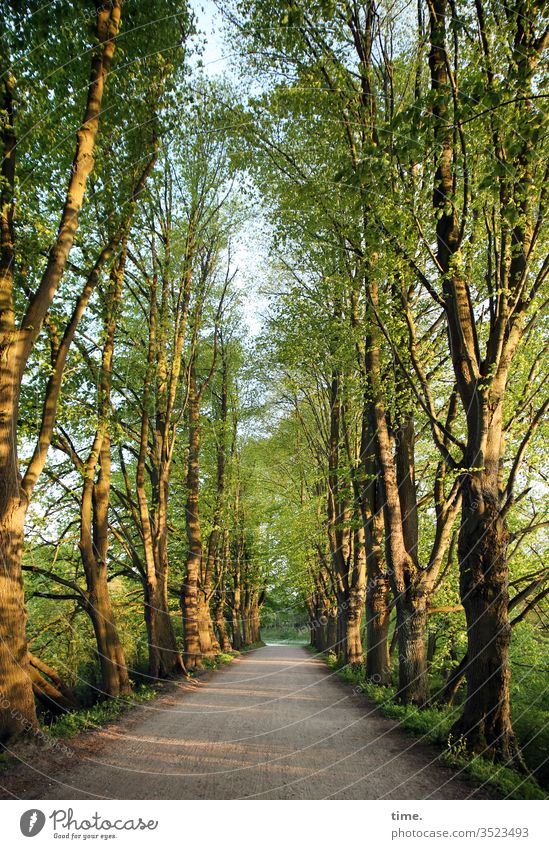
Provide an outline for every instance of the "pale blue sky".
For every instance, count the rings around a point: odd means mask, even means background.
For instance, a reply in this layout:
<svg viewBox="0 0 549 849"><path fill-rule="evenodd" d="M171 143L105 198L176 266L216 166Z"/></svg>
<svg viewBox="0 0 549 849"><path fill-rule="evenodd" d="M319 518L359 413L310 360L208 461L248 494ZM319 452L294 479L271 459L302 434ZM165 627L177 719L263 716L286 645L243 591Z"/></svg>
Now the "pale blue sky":
<svg viewBox="0 0 549 849"><path fill-rule="evenodd" d="M242 294L243 313L251 336L256 337L261 333L262 321L266 308L266 299L259 294L259 287L266 282L268 263L268 241L265 235L265 222L258 209L254 207L248 221L238 235L237 241L232 247L234 266L238 267L239 272L235 281ZM212 0L191 0L191 5L197 17L198 29L204 34L206 41L202 56L205 72L210 76L230 74L230 61L225 61L224 54L230 53L223 41L223 25L221 16Z"/></svg>

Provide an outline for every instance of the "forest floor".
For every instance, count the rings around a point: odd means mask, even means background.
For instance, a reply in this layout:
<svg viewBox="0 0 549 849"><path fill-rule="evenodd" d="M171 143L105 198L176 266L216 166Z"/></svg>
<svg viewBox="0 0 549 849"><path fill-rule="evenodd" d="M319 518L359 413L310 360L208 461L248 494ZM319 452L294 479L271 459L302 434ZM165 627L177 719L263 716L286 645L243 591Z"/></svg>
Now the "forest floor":
<svg viewBox="0 0 549 849"><path fill-rule="evenodd" d="M303 647L269 645L238 657L234 662L191 681L174 682L160 698L136 707L100 730L83 733L65 742L73 754L69 757L57 752L43 753L0 774L0 797L39 799L410 799L493 799L494 788L478 787L439 762L439 750L405 735L394 721L382 717L373 704Z"/></svg>

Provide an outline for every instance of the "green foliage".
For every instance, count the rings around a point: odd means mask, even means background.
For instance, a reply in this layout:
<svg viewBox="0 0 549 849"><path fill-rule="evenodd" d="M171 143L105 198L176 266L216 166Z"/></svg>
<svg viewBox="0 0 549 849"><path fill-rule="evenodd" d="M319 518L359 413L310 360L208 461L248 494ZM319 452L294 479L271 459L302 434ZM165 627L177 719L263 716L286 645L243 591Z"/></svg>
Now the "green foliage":
<svg viewBox="0 0 549 849"><path fill-rule="evenodd" d="M204 667L207 669L216 669L226 664L230 663L234 660L237 653L232 654L224 653L223 652L213 657L205 657L202 662Z"/></svg>
<svg viewBox="0 0 549 849"><path fill-rule="evenodd" d="M374 401L385 408L394 450L402 421L413 420L420 571L428 566L436 537L436 514L464 465L471 411L457 392L446 323L457 279L466 286L479 364L476 386L490 405L497 372L492 355L519 327L525 329L509 364L503 409L506 445L499 469L503 484L525 448L508 512L512 645L511 705L513 722L529 765L548 783L547 606L547 418L534 425L546 385L547 320L537 304L546 304L547 172L546 62L528 61L543 21L537 6L526 16L487 1L483 44L473 2L460 2L447 27L457 88L431 86L426 32L417 31L408 11L377 14L372 67L356 50L353 27L365 28L366 5L337 2L238 0L230 4L235 52L241 54L241 79L235 85L191 70L194 12L178 0L124 3L121 31L103 105L93 173L70 263L29 364L20 407L19 441L24 461L39 429L55 344L102 245L119 223L144 157L159 139L159 157L128 234L128 259L116 338L112 392L109 585L123 648L135 678L148 667L142 594L146 575L142 520L134 489L143 421L147 424L145 496L153 524L159 511L158 444L166 386L161 354L172 356L179 322L188 322L171 420L174 437L168 508L169 610L182 648L180 597L188 551L185 515L188 419L187 367L195 353L198 378L207 382L201 409L200 514L204 553L213 530L226 531L228 542L216 564L216 591L225 593L225 615L235 595L237 562L245 589L262 594L263 637L272 642L304 642L320 575L332 603L338 595L332 560L342 530L356 534L368 524L358 508L360 492L380 478L373 445L361 441ZM31 649L56 668L85 704L96 700L101 680L92 626L88 620L77 523L84 471L71 455L87 456L99 423L96 404L109 282L105 273L81 323L69 359L57 412L55 447L28 518L24 565ZM32 2L4 2L3 70L15 80L18 177L16 184L16 313L19 320L41 276L55 234L85 97L93 29L92 3ZM431 689L438 692L467 649L467 632L460 597L456 517L454 538L444 557L428 620ZM417 710L394 703L394 691L364 683L361 670L339 671L409 733L445 746L464 693L454 708ZM443 758L512 794L536 795L534 785L467 755L460 741L451 740ZM73 734L117 716L125 704L119 699L56 720L52 733ZM441 133L452 130L451 195L434 209L432 164L439 161ZM444 218L454 217L461 244L449 261L454 283L441 269L434 247ZM522 232L536 232L522 293L509 290L510 267L520 259ZM251 296L243 282L230 291L218 316L219 294L242 257L250 257ZM268 301L260 333L248 339L245 316L258 293ZM188 314L178 315L189 243L195 243ZM270 251L259 271L255 264L259 246L243 247L253 218ZM149 399L143 402L150 320L157 313ZM374 387L366 365L375 332L379 337L380 385ZM226 367L226 420L221 416L220 326ZM226 467L222 505L218 506L220 446ZM326 516L335 490L343 508L333 521ZM443 426L451 430L444 465L439 442ZM330 429L335 399L342 412L333 441ZM205 659L206 669L231 661L232 654ZM518 314L518 324L499 327L499 318ZM526 30L516 35L519 16Z"/></svg>
<svg viewBox="0 0 549 849"><path fill-rule="evenodd" d="M132 707L156 699L159 694L159 688L151 686L141 686L134 690L130 696L100 702L92 707L82 710L68 712L55 720L47 729L49 735L55 738L68 738L85 731L95 730L100 728L107 723L116 719Z"/></svg>
<svg viewBox="0 0 549 849"><path fill-rule="evenodd" d="M459 715L459 707L447 708L428 707L421 709L396 703L394 699L395 691L390 688L380 687L364 680L364 668L343 667L338 669L338 675L364 693L384 716L397 721L400 728L411 735L419 737L424 741L442 746L441 761L463 772L478 783L493 787L505 798L522 799L544 799L549 798L535 779L508 768L495 765L490 761L479 756L471 756L467 751L467 747L461 739L454 739L450 730ZM331 666L337 669L337 660L334 655L328 655L326 659ZM521 740L521 744L525 745L526 741ZM515 731L519 728L515 723Z"/></svg>

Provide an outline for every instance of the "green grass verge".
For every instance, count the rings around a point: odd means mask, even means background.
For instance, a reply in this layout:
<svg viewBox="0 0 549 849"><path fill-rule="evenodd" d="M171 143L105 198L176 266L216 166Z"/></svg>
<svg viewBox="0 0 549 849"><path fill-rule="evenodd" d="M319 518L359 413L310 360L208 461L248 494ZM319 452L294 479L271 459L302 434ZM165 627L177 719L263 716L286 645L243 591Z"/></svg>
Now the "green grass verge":
<svg viewBox="0 0 549 849"><path fill-rule="evenodd" d="M246 653L253 650L257 648L263 647L267 644L261 640L261 641L244 646L240 651L240 653Z"/></svg>
<svg viewBox="0 0 549 849"><path fill-rule="evenodd" d="M48 726L44 729L50 737L59 738L71 737L81 732L100 728L107 723L117 718L135 705L154 700L159 696L161 689L150 686L138 686L130 695L102 701L88 708L68 712L57 718Z"/></svg>
<svg viewBox="0 0 549 849"><path fill-rule="evenodd" d="M203 658L202 662L203 668L208 669L216 669L225 664L232 662L239 652L230 653L223 653L210 657Z"/></svg>
<svg viewBox="0 0 549 849"><path fill-rule="evenodd" d="M513 799L544 799L549 798L533 777L528 777L512 769L494 764L485 758L468 753L461 742L452 740L450 731L461 709L457 707L450 708L434 707L420 708L398 704L395 700L395 689L386 687L380 687L364 680L364 668L339 667L335 655L329 654L323 657L331 668L336 670L341 678L357 687L375 704L382 715L397 721L402 729L409 734L420 737L425 741L441 747L441 761L447 765L463 771L464 775L498 790L501 795Z"/></svg>

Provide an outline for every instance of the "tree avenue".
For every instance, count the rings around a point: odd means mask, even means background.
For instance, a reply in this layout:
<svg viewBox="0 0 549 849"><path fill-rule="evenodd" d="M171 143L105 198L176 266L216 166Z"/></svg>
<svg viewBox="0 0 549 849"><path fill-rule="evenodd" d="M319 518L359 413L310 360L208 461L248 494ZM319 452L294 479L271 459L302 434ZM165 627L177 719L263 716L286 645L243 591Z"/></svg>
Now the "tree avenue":
<svg viewBox="0 0 549 849"><path fill-rule="evenodd" d="M549 778L543 755L549 718L543 687L548 623L549 571L544 563L548 522L546 461L548 251L547 12L539 0L504 5L491 0L419 0L414 4L348 0L233 0L215 5L233 58L225 74L213 75L201 66L200 14L176 0L29 3L2 1L0 312L0 742L6 746L93 703L146 692L161 679L193 675L265 640L305 642L369 694L407 715L438 716L451 751Z"/></svg>

